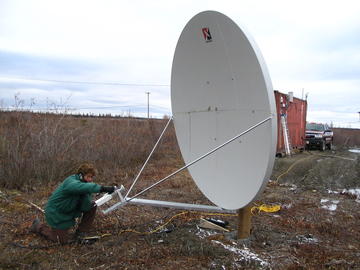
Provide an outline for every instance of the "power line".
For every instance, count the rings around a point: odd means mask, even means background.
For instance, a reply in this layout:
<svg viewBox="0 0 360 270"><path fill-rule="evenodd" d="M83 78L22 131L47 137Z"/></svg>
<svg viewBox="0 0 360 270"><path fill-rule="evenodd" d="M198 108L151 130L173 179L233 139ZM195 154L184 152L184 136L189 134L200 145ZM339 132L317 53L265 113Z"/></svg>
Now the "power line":
<svg viewBox="0 0 360 270"><path fill-rule="evenodd" d="M154 84L150 83L146 84L134 83L112 82L105 82L85 81L81 81L63 80L47 79L31 78L11 77L4 77L0 76L0 78L5 79L10 79L25 80L32 81L47 82L73 84L80 84L99 85L120 86L132 86L137 87L135 86L154 87L170 87L170 85L164 84Z"/></svg>

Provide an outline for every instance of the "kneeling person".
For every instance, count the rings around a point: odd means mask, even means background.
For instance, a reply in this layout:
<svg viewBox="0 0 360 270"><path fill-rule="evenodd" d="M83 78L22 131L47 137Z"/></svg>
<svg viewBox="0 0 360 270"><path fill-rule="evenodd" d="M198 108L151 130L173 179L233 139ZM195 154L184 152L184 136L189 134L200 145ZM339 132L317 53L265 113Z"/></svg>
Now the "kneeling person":
<svg viewBox="0 0 360 270"><path fill-rule="evenodd" d="M106 192L110 193L114 192L115 188L114 186L102 186L92 182L93 178L96 174L96 169L90 164L87 163L80 166L76 174L67 177L57 188L52 194L49 199L45 209L45 214L46 224L40 224L39 220L35 219L30 229L32 232L36 232L50 240L62 243L63 244L68 242L69 238L68 230L75 225L75 219L81 217L81 220L76 231L76 235L79 236L90 230L95 217L96 210L96 206L92 199L92 193Z"/></svg>

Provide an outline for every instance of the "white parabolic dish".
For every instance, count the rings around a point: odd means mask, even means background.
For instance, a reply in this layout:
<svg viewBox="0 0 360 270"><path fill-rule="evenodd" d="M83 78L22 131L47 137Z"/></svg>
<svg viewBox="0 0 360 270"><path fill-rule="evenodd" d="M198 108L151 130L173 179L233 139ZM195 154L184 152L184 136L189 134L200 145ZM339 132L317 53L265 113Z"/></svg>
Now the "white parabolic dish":
<svg viewBox="0 0 360 270"><path fill-rule="evenodd" d="M185 164L190 162L270 116L270 120L200 161L189 167L189 172L199 188L210 201L219 206L226 209L239 209L251 203L265 186L271 174L274 162L277 137L276 109L272 84L264 61L259 50L253 40L228 17L218 12L212 11L206 11L198 14L189 21L182 32L177 44L173 62L171 80L171 92L172 110L177 138Z"/></svg>

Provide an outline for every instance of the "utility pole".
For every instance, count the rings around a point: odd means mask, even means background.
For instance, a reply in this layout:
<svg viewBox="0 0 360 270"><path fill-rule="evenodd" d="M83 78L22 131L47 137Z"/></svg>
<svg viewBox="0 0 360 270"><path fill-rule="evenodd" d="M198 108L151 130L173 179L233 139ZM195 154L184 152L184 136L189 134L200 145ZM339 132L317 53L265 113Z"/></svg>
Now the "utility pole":
<svg viewBox="0 0 360 270"><path fill-rule="evenodd" d="M145 92L147 95L147 116L148 120L150 116L149 113L149 98L150 92Z"/></svg>

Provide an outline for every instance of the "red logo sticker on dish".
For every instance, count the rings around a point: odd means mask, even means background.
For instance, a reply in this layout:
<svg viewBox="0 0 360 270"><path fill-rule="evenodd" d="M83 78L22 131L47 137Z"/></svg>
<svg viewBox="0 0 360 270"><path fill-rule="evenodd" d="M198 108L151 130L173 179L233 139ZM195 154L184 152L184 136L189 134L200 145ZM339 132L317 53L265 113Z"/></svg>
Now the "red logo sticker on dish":
<svg viewBox="0 0 360 270"><path fill-rule="evenodd" d="M202 30L203 36L206 42L211 42L212 40L212 38L209 28L202 28Z"/></svg>

